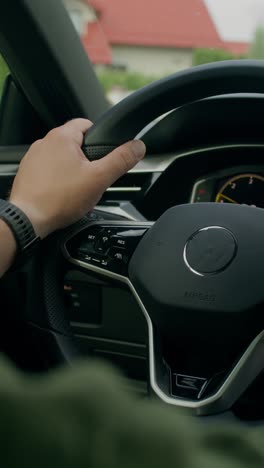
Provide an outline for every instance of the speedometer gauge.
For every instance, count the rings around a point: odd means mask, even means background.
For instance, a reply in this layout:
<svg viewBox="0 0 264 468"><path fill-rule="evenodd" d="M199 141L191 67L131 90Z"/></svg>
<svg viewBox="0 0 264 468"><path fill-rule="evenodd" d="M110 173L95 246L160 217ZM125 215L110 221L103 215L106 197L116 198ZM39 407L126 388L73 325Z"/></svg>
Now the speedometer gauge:
<svg viewBox="0 0 264 468"><path fill-rule="evenodd" d="M219 203L225 203L244 204L252 206L264 208L264 177L256 174L241 174L243 175L238 175L227 181L221 188L217 194L215 201Z"/></svg>

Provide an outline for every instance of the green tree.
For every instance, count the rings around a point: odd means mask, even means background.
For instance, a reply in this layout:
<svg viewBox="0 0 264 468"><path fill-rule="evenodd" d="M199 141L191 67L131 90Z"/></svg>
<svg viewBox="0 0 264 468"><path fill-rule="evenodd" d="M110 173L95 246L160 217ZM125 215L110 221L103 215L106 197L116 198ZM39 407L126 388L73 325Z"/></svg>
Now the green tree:
<svg viewBox="0 0 264 468"><path fill-rule="evenodd" d="M256 29L255 33L254 40L251 46L250 51L250 57L256 59L264 59L264 26L260 26Z"/></svg>
<svg viewBox="0 0 264 468"><path fill-rule="evenodd" d="M97 75L103 86L103 87L107 93L110 90L115 86L120 86L126 90L131 91L138 89L154 81L156 78L152 76L146 76L142 74L138 73L134 73L121 70L107 69L97 71Z"/></svg>
<svg viewBox="0 0 264 468"><path fill-rule="evenodd" d="M7 66L1 55L0 56L0 96L1 96L3 88L4 83L7 75L8 75L9 71Z"/></svg>
<svg viewBox="0 0 264 468"><path fill-rule="evenodd" d="M214 62L227 60L231 60L237 58L230 52L220 49L213 49L215 48L205 49L202 48L194 50L193 55L193 65L199 65Z"/></svg>

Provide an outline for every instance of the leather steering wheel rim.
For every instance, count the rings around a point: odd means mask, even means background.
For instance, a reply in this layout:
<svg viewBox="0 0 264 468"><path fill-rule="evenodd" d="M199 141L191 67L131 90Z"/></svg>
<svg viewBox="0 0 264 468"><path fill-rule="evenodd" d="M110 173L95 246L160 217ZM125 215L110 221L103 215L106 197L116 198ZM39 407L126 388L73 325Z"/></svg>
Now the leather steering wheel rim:
<svg viewBox="0 0 264 468"><path fill-rule="evenodd" d="M150 122L161 115L174 109L202 99L226 94L245 93L263 93L264 87L264 61L254 60L236 60L208 64L199 66L179 72L148 85L134 93L106 112L102 116L89 131L85 136L83 149L89 160L100 159L121 144L132 139Z"/></svg>

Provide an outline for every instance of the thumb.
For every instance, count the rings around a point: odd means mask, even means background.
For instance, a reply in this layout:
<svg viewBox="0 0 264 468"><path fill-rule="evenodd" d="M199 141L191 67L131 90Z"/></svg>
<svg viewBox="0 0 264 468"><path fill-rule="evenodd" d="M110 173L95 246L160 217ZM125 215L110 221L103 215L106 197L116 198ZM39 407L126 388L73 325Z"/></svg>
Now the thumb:
<svg viewBox="0 0 264 468"><path fill-rule="evenodd" d="M120 146L103 158L99 160L92 163L92 165L96 165L98 170L100 173L102 182L106 188L111 185L119 178L135 166L145 155L146 151L146 147L142 140L133 140Z"/></svg>

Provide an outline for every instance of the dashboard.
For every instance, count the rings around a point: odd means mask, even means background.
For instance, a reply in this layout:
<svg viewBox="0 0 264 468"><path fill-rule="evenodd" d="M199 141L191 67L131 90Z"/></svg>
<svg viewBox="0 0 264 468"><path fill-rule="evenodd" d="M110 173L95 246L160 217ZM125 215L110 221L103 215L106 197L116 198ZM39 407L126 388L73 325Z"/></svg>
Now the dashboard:
<svg viewBox="0 0 264 468"><path fill-rule="evenodd" d="M217 145L210 147L197 148L183 152L175 152L173 162L169 159L170 155L164 155L164 161L168 160L168 166L162 171L152 172L152 183L146 179L132 203L147 221L155 221L169 208L179 204L209 202L245 204L264 208L264 145L237 144L235 145ZM147 177L146 166L149 161L145 161L144 176ZM132 184L133 172L127 178L127 184L130 176ZM152 164L156 158L152 156Z"/></svg>

